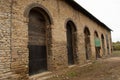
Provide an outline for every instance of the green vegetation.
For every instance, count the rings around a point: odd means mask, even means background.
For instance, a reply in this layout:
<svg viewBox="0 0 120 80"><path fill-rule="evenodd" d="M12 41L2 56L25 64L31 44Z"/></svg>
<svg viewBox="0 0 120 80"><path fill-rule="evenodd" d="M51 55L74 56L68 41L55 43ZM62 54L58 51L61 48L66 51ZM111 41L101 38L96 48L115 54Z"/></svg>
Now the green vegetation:
<svg viewBox="0 0 120 80"><path fill-rule="evenodd" d="M73 72L75 71L71 72L68 72L67 75L69 77L73 77L77 76L77 72Z"/></svg>
<svg viewBox="0 0 120 80"><path fill-rule="evenodd" d="M120 41L116 42L113 42L113 50L120 50Z"/></svg>
<svg viewBox="0 0 120 80"><path fill-rule="evenodd" d="M120 57L120 50L116 50L112 52L111 57Z"/></svg>

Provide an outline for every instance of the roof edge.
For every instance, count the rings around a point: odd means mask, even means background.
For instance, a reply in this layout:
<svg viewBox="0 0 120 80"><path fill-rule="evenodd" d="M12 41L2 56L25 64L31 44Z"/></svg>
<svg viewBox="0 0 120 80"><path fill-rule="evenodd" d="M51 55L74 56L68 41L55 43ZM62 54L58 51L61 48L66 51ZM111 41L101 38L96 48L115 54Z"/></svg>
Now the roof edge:
<svg viewBox="0 0 120 80"><path fill-rule="evenodd" d="M98 24L110 31L113 31L111 29L98 19L89 12L76 2L73 0L64 0L65 2L71 6L76 10L84 14L85 15Z"/></svg>

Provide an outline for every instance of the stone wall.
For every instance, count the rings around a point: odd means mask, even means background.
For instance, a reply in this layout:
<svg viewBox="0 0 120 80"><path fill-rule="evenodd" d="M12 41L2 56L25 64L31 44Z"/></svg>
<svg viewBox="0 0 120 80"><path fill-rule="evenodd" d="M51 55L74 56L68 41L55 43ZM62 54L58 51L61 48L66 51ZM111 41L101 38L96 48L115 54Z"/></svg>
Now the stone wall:
<svg viewBox="0 0 120 80"><path fill-rule="evenodd" d="M10 0L4 1L6 0L1 0L0 3L0 51L0 74L11 73L8 75L14 78L10 80L27 80L29 77L29 56L28 43L28 39L29 35L28 34L29 12L33 7L39 7L46 11L46 12L50 18L52 24L48 25L50 32L46 34L52 34L48 36L50 36L50 43L48 44L51 48L47 50L48 54L47 52L48 58L47 56L48 62L47 60L48 70L52 71L69 67L68 66L67 49L66 29L66 25L68 21L72 21L75 25L77 30L76 34L77 38L77 61L76 65L81 65L86 63L85 47L85 43L84 28L88 27L90 34L91 49L92 55L91 60L95 60L96 59L94 39L94 31L97 31L98 33L99 38L101 39L101 34L103 34L105 41L105 54L107 55L108 52L106 42L106 35L108 35L109 46L109 51L111 54L111 42L109 39L111 39L111 35L110 31L107 30L99 25L83 14L78 11L75 10L69 5L62 0L14 0ZM101 56L102 54L102 48L101 50Z"/></svg>
<svg viewBox="0 0 120 80"><path fill-rule="evenodd" d="M11 40L10 39L11 31L10 26L11 28L11 0L8 0L7 2L4 0L0 0L0 80L3 78L1 77L6 77L2 74L6 74L10 72L10 68L11 54L11 48L10 44Z"/></svg>

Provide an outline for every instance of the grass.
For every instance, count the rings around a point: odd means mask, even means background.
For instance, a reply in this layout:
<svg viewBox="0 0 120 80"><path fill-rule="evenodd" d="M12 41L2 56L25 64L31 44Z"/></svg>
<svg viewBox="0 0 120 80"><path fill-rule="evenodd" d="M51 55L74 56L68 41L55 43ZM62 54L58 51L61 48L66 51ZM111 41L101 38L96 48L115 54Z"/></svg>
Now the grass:
<svg viewBox="0 0 120 80"><path fill-rule="evenodd" d="M74 72L68 72L67 75L69 77L76 77L78 75L77 72L73 71Z"/></svg>
<svg viewBox="0 0 120 80"><path fill-rule="evenodd" d="M119 51L117 50L115 51L113 51L111 57L118 57L116 56L120 57L120 49Z"/></svg>

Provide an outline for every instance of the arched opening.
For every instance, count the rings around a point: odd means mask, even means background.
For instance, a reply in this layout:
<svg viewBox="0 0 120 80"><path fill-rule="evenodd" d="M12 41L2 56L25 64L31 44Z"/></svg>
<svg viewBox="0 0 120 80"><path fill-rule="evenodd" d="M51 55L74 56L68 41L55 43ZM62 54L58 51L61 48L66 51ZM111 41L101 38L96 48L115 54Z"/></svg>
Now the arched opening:
<svg viewBox="0 0 120 80"><path fill-rule="evenodd" d="M95 46L96 58L101 58L100 52L101 44L100 46L100 41L97 31L96 32L95 30L94 35Z"/></svg>
<svg viewBox="0 0 120 80"><path fill-rule="evenodd" d="M94 34L95 38L98 38L99 37L97 31L95 31Z"/></svg>
<svg viewBox="0 0 120 80"><path fill-rule="evenodd" d="M71 65L75 63L75 58L74 60L76 53L76 38L77 40L76 35L76 28L73 22L72 21L68 21L66 26L67 32L66 31L67 39L67 50L68 60L68 64Z"/></svg>
<svg viewBox="0 0 120 80"><path fill-rule="evenodd" d="M101 37L102 45L102 50L104 56L105 54L105 44L104 39L104 35L102 33Z"/></svg>
<svg viewBox="0 0 120 80"><path fill-rule="evenodd" d="M50 25L49 19L47 13L41 8L35 7L31 9L29 13L29 17L28 30L28 34L29 38L28 40L29 56L29 75L30 75L42 72L48 70L47 59L48 50L50 49L49 44L50 46L50 39L49 42L47 41L50 37L48 36L50 36L49 32L50 34L50 29L48 28Z"/></svg>
<svg viewBox="0 0 120 80"><path fill-rule="evenodd" d="M106 33L106 38L107 50L107 54L111 54L110 53L109 41L108 35Z"/></svg>
<svg viewBox="0 0 120 80"><path fill-rule="evenodd" d="M86 27L85 26L84 32L85 40L84 38L85 42L85 47L86 59L89 60L91 56L91 51L90 38L90 32L88 28Z"/></svg>

